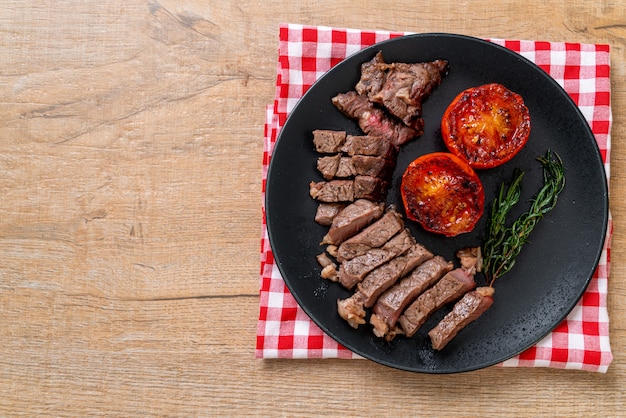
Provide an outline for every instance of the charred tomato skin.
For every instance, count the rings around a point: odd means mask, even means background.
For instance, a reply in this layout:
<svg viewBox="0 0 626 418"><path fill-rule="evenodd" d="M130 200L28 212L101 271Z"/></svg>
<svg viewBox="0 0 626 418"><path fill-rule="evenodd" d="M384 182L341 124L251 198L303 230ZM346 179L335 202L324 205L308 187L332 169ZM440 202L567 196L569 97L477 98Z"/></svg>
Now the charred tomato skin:
<svg viewBox="0 0 626 418"><path fill-rule="evenodd" d="M419 222L425 230L449 237L472 231L484 212L484 188L477 174L466 161L450 153L444 152L436 152L420 156L409 164L403 175L401 183L401 194L407 218Z"/></svg>
<svg viewBox="0 0 626 418"><path fill-rule="evenodd" d="M497 83L491 83L467 89L458 94L445 111L441 123L441 130L444 143L450 152L466 160L474 169L487 169L501 165L512 159L527 143L531 128L529 111L520 95Z"/></svg>

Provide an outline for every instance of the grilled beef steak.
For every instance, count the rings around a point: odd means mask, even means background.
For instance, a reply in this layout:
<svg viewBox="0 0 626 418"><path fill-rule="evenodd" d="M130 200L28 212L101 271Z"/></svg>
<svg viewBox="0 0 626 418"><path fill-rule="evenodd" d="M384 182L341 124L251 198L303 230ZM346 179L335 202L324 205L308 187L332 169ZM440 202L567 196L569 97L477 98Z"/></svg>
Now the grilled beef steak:
<svg viewBox="0 0 626 418"><path fill-rule="evenodd" d="M354 180L332 180L325 182L310 182L310 196L319 201L328 203L335 202L349 202L354 201L355 196L354 191Z"/></svg>
<svg viewBox="0 0 626 418"><path fill-rule="evenodd" d="M313 130L313 141L316 151L320 153L336 153L340 151L343 146L346 139L346 132L344 131L323 130Z"/></svg>
<svg viewBox="0 0 626 418"><path fill-rule="evenodd" d="M328 180L335 178L348 178L358 175L362 175L376 177L383 179L388 179L394 168L395 163L385 158L376 156L358 155L344 157L340 154L318 157L317 164L317 168L324 178Z"/></svg>
<svg viewBox="0 0 626 418"><path fill-rule="evenodd" d="M420 244L415 244L404 256L398 257L392 261L398 260L398 264L391 272L387 270L386 274L374 275L368 274L357 286L357 292L362 295L364 306L368 308L373 306L378 299L380 295L397 282L397 280L407 275L429 259L433 258L434 254Z"/></svg>
<svg viewBox="0 0 626 418"><path fill-rule="evenodd" d="M392 209L386 212L383 217L367 227L359 233L343 242L338 248L336 257L339 262L343 262L364 254L371 249L379 247L386 243L392 237L404 228L404 223L401 215L396 211Z"/></svg>
<svg viewBox="0 0 626 418"><path fill-rule="evenodd" d="M462 297L467 292L475 288L476 284L472 275L462 268L458 268L448 273L432 287L420 295L405 311L398 321L404 332L409 337L413 336L417 330L428 318L433 313L445 305L455 301Z"/></svg>
<svg viewBox="0 0 626 418"><path fill-rule="evenodd" d="M341 148L342 152L350 156L361 155L382 157L391 161L395 161L397 151L394 145L383 136L365 135L347 135L345 142Z"/></svg>
<svg viewBox="0 0 626 418"><path fill-rule="evenodd" d="M392 238L382 247L372 249L360 256L354 258L341 264L339 268L339 282L347 288L351 289L359 282L371 271L377 267L398 256L406 252L415 244L415 240L408 230L404 230Z"/></svg>
<svg viewBox="0 0 626 418"><path fill-rule="evenodd" d="M480 287L475 290L467 293L454 306L451 312L446 315L428 334L431 339L433 349L438 350L443 349L448 342L457 335L458 332L485 312L493 303L493 297L494 289L491 287Z"/></svg>
<svg viewBox="0 0 626 418"><path fill-rule="evenodd" d="M354 189L354 198L357 199L361 198L376 201L384 201L387 193L388 183L384 180L376 177L360 175L355 177L353 185Z"/></svg>
<svg viewBox="0 0 626 418"><path fill-rule="evenodd" d="M398 147L419 136L423 133L422 130L416 130L403 124L385 113L381 108L377 107L365 96L353 91L342 93L332 98L332 103L347 116L357 121L361 129L369 135L381 136L388 140L393 146Z"/></svg>
<svg viewBox="0 0 626 418"><path fill-rule="evenodd" d="M383 179L389 179L395 167L395 161L383 157L360 155L355 155L350 158L344 158L349 161L355 175L360 175L376 177Z"/></svg>
<svg viewBox="0 0 626 418"><path fill-rule="evenodd" d="M377 203L364 199L359 199L348 205L335 216L327 233L322 240L322 244L328 244L339 245L345 240L351 237L368 225L383 215L384 207L384 203Z"/></svg>
<svg viewBox="0 0 626 418"><path fill-rule="evenodd" d="M374 305L372 318L369 320L374 326L374 334L381 337L389 335L393 338L389 331L392 330L405 307L411 303L417 296L440 279L453 268L452 263L447 261L442 256L435 256L420 265L409 275L384 292L378 299Z"/></svg>
<svg viewBox="0 0 626 418"><path fill-rule="evenodd" d="M356 90L359 94L367 96L370 101L380 104L390 113L402 121L406 125L418 131L423 130L422 107L423 102L441 82L448 69L448 62L444 60L438 60L430 62L414 63L385 63L381 51L372 60L363 64L361 71L361 78L356 86Z"/></svg>
<svg viewBox="0 0 626 418"><path fill-rule="evenodd" d="M325 156L318 158L317 163L317 168L320 173L324 178L328 180L332 179L336 177L340 177L342 176L337 176L337 173L341 159L341 154L337 154L329 156ZM349 177L354 174L351 174L343 177Z"/></svg>
<svg viewBox="0 0 626 418"><path fill-rule="evenodd" d="M418 266L433 256L433 254L420 244L415 244L405 255L399 256L368 273L362 281L358 283L356 292L350 297L346 299L337 301L339 315L349 323L352 327L356 328L361 324L365 324L365 317L366 313L364 309L372 306L380 294L395 283L399 279L409 273Z"/></svg>
<svg viewBox="0 0 626 418"><path fill-rule="evenodd" d="M325 203L321 202L318 206L315 217L315 222L323 226L330 226L337 215L346 205L342 203Z"/></svg>
<svg viewBox="0 0 626 418"><path fill-rule="evenodd" d="M331 203L336 202L351 202L357 199L366 199L374 201L383 201L386 195L388 183L380 178L369 176L357 176L353 179L337 179L326 181L310 183L310 196L315 199L321 202Z"/></svg>

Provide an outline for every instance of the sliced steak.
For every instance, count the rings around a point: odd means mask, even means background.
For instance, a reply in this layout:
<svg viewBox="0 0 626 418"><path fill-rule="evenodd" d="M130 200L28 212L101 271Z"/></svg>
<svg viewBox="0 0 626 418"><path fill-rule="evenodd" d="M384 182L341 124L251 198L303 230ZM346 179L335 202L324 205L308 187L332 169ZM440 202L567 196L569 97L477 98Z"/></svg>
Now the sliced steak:
<svg viewBox="0 0 626 418"><path fill-rule="evenodd" d="M376 177L383 179L388 179L393 171L395 166L394 162L382 157L365 155L343 156L340 154L318 157L317 164L317 168L324 178L328 180L335 178L349 178L358 175L362 175Z"/></svg>
<svg viewBox="0 0 626 418"><path fill-rule="evenodd" d="M356 86L356 90L359 94L367 96L370 101L381 105L406 125L418 131L423 130L422 109L423 102L441 82L448 69L448 62L444 60L436 60L431 62L411 63L385 63L381 51L371 61L362 65L361 79Z"/></svg>
<svg viewBox="0 0 626 418"><path fill-rule="evenodd" d="M350 156L358 155L375 156L382 157L394 161L397 151L393 144L383 136L363 135L347 135L346 141L340 150Z"/></svg>
<svg viewBox="0 0 626 418"><path fill-rule="evenodd" d="M359 233L343 242L338 248L336 256L338 262L343 262L364 254L371 249L379 247L383 245L392 237L404 228L404 224L402 216L396 211L392 209L386 212L381 218L367 227Z"/></svg>
<svg viewBox="0 0 626 418"><path fill-rule="evenodd" d="M328 180L332 179L336 177L341 177L336 175L342 158L340 153L335 155L325 156L318 158L317 163L317 168L320 173L324 178ZM343 177L351 177L349 175Z"/></svg>
<svg viewBox="0 0 626 418"><path fill-rule="evenodd" d="M383 179L389 179L395 167L395 161L383 157L360 155L353 155L349 160L355 174L356 175L360 175L376 177Z"/></svg>
<svg viewBox="0 0 626 418"><path fill-rule="evenodd" d="M338 245L347 239L356 234L371 223L382 216L384 211L384 203L375 203L371 201L363 199L359 199L348 205L335 216L327 233L322 240L322 244L327 244Z"/></svg>
<svg viewBox="0 0 626 418"><path fill-rule="evenodd" d="M398 321L404 332L409 337L413 336L416 332L430 316L434 312L447 304L455 301L462 297L465 293L475 288L476 284L472 275L462 268L458 268L449 272L438 282L432 287L420 295L405 311Z"/></svg>
<svg viewBox="0 0 626 418"><path fill-rule="evenodd" d="M428 250L421 244L416 244L404 255L396 258L380 268L388 267L383 271L376 274L376 270L367 275L362 282L357 285L357 291L362 297L363 303L365 307L369 308L373 306L380 295L397 282L401 278L412 272L415 269L433 257L433 253Z"/></svg>
<svg viewBox="0 0 626 418"><path fill-rule="evenodd" d="M381 201L385 199L388 183L382 179L370 176L357 176L353 179L335 179L327 181L315 182L310 182L310 196L316 200L327 203L351 202L357 199L365 199L375 201Z"/></svg>
<svg viewBox="0 0 626 418"><path fill-rule="evenodd" d="M362 255L345 262L340 265L338 278L339 282L347 288L351 289L358 283L363 280L366 275L377 267L406 252L415 244L415 240L408 230L404 230L392 238L382 247L372 249Z"/></svg>
<svg viewBox="0 0 626 418"><path fill-rule="evenodd" d="M380 294L392 285L399 279L409 273L418 266L433 256L433 254L420 244L415 244L406 254L395 258L375 269L366 275L362 282L358 283L356 292L349 298L337 301L338 311L339 315L349 323L354 328L358 328L358 326L365 323L366 312L364 308L368 308L372 306Z"/></svg>
<svg viewBox="0 0 626 418"><path fill-rule="evenodd" d="M313 130L313 141L316 151L320 153L336 153L340 151L346 139L346 131L321 130Z"/></svg>
<svg viewBox="0 0 626 418"><path fill-rule="evenodd" d="M354 180L329 180L331 181L313 182L310 183L310 196L316 200L327 203L340 202L351 202L355 200L354 185Z"/></svg>
<svg viewBox="0 0 626 418"><path fill-rule="evenodd" d="M335 177L340 178L345 178L352 177L358 174L354 165L351 157L341 157L340 157L335 174Z"/></svg>
<svg viewBox="0 0 626 418"><path fill-rule="evenodd" d="M357 121L361 129L369 135L381 136L390 141L393 146L398 147L421 135L423 131L414 129L393 118L369 101L367 97L354 91L345 93L341 93L332 98L332 103L347 116Z"/></svg>
<svg viewBox="0 0 626 418"><path fill-rule="evenodd" d="M485 312L493 303L493 297L494 289L491 287L480 287L475 290L467 293L454 306L451 312L446 315L428 334L431 340L433 349L440 350L444 348L450 340L456 336L458 332Z"/></svg>
<svg viewBox="0 0 626 418"><path fill-rule="evenodd" d="M409 275L384 292L378 299L373 307L373 314L370 321L374 327L374 332L379 338L388 335L395 325L403 310L407 306L419 295L453 269L452 263L447 261L442 256L435 256L420 265Z"/></svg>
<svg viewBox="0 0 626 418"><path fill-rule="evenodd" d="M315 222L323 226L330 226L337 215L342 209L346 207L346 204L340 203L322 203L324 202L318 204L318 206L315 217Z"/></svg>
<svg viewBox="0 0 626 418"><path fill-rule="evenodd" d="M353 184L353 194L355 199L361 198L376 201L381 201L385 200L388 187L388 182L380 178L369 176L355 176Z"/></svg>

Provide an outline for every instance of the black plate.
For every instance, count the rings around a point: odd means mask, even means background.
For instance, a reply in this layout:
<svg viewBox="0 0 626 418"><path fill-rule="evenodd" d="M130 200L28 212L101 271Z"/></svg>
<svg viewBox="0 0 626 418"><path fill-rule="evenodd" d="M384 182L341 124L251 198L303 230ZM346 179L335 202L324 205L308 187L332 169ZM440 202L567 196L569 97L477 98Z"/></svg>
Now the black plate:
<svg viewBox="0 0 626 418"><path fill-rule="evenodd" d="M341 62L317 81L305 94L291 113L278 137L269 168L266 193L266 211L268 232L277 265L289 289L302 308L324 331L338 342L361 356L398 369L432 373L449 373L473 370L496 364L518 354L541 339L563 320L583 294L597 265L605 238L608 216L608 191L602 159L592 132L580 111L563 89L539 67L517 54L497 45L470 37L446 34L419 34L389 40L363 50ZM318 156L314 151L311 132L315 129L345 130L352 134L360 134L358 126L334 108L330 99L338 93L352 90L359 78L360 64L372 58L379 49L387 62L415 62L446 58L450 64L449 74L424 105L425 134L401 149L387 201L402 208L398 190L401 176L409 162L425 153L446 150L440 136L440 120L446 107L459 92L469 87L497 82L522 95L531 113L532 131L526 147L511 161L501 167L478 172L485 187L487 203L491 201L501 182L509 180L516 167L525 170L523 198L519 205L520 212L528 208L527 201L542 185L542 169L536 158L551 149L562 157L566 171L566 186L555 209L540 223L519 256L515 268L496 283L495 303L487 312L460 332L441 352L433 351L426 333L445 313L445 308L432 317L413 338L399 337L389 343L373 336L369 324L353 330L337 313L336 301L352 294L338 284L322 280L315 256L324 250L318 245L326 229L313 222L317 204L309 195L309 181L321 179L315 164ZM453 238L445 238L425 232L418 224L406 221L417 240L434 252L456 262L454 252L461 247L479 244L484 235L485 219L484 215L473 232Z"/></svg>

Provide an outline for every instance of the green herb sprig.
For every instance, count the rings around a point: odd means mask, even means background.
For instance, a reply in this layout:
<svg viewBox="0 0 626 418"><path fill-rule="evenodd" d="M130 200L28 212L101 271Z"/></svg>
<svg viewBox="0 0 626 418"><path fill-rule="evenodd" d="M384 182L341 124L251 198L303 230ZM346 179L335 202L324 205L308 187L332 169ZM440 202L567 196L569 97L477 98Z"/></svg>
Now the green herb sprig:
<svg viewBox="0 0 626 418"><path fill-rule="evenodd" d="M565 185L564 167L559 155L548 150L545 156L536 158L543 165L543 186L531 201L530 209L518 217L509 228L505 228L506 217L514 206L520 201L522 180L524 173L518 170L514 174L513 180L507 189L502 183L498 197L494 201L487 225L487 237L483 246L484 270L489 286L492 286L496 279L510 271L515 264L516 259L535 227L542 218L555 207L559 196Z"/></svg>

